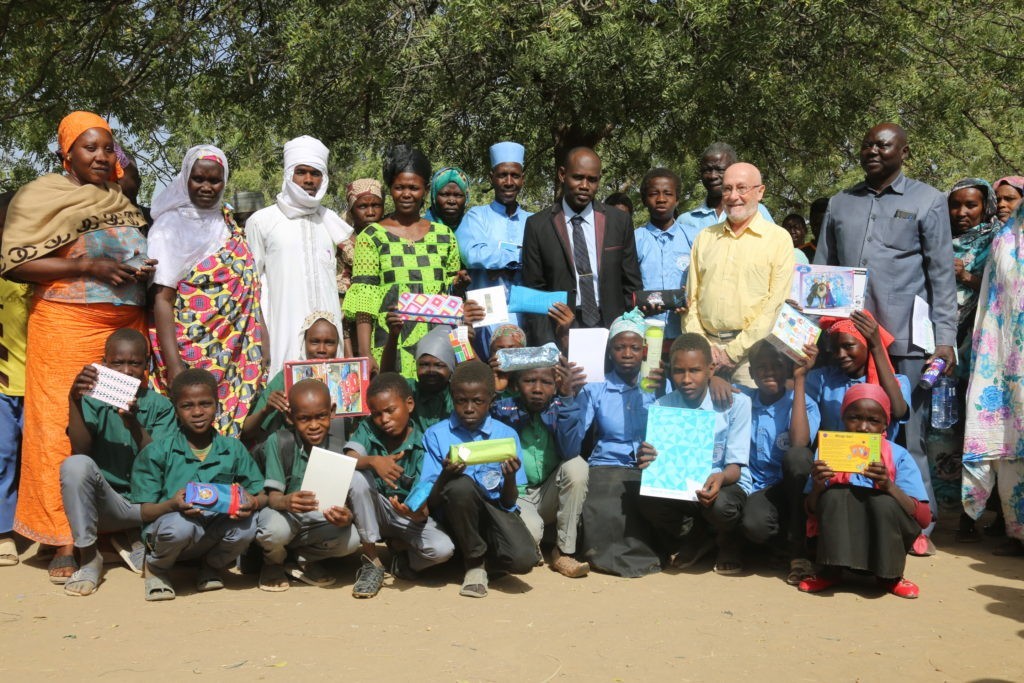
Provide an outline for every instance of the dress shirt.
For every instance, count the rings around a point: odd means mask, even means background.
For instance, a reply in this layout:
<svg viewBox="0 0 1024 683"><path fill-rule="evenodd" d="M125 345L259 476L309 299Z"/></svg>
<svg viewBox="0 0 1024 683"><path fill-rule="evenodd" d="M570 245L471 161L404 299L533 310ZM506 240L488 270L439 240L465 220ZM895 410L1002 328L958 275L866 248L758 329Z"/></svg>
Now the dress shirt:
<svg viewBox="0 0 1024 683"><path fill-rule="evenodd" d="M574 240L572 218L578 214L583 220L582 226L593 276L591 285L595 294L595 302L600 306L600 294L598 284L598 264L595 221L593 203L588 204L579 214L569 207L563 198L562 203L569 243L570 254L574 254ZM576 273L577 292L581 291L579 272ZM577 305L581 305L582 298L577 296Z"/></svg>
<svg viewBox="0 0 1024 683"><path fill-rule="evenodd" d="M635 232L638 259L640 267L644 290L675 289L685 287L690 260L691 248L697 233L689 233L677 222L664 231L649 222ZM678 315L670 311L659 314L654 318L666 322L665 336L668 340L678 337L681 332L681 321Z"/></svg>

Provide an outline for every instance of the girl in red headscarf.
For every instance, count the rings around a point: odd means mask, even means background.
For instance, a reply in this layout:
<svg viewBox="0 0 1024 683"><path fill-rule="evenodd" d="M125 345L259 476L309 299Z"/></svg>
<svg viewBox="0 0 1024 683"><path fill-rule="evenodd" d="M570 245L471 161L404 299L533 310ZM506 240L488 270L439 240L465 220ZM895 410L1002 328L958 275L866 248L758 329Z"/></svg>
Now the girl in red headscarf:
<svg viewBox="0 0 1024 683"><path fill-rule="evenodd" d="M895 438L898 431L898 424L908 416L911 388L907 377L894 371L887 349L894 337L876 322L870 311L853 311L849 318L822 317L818 323L825 330L833 352L833 364L808 372L806 380L806 396L819 405L822 430L842 430L841 408L847 389L861 383L873 384L882 388L890 401L892 422L887 431L888 438Z"/></svg>
<svg viewBox="0 0 1024 683"><path fill-rule="evenodd" d="M817 559L822 568L819 573L800 582L798 587L801 592L819 592L841 583L844 568L870 572L886 591L903 598L917 598L919 587L903 577L907 555L921 531L932 521L921 473L912 456L904 448L886 439L882 439L880 461L869 464L862 474L833 471L826 462L816 459L813 465L805 505L810 519L809 530L818 534ZM841 408L844 431L883 434L891 419L891 406L887 393L875 384L863 383L852 387L846 392ZM803 408L794 404L794 411Z"/></svg>

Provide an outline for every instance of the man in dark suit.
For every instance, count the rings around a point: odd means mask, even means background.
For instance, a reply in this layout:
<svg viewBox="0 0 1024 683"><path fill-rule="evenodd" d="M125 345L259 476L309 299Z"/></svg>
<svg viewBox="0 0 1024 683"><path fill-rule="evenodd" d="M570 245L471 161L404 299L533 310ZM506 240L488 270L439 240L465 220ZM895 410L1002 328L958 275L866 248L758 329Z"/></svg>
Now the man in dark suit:
<svg viewBox="0 0 1024 683"><path fill-rule="evenodd" d="M562 200L526 219L523 243L523 285L546 291L568 291L568 306L576 313L575 327L609 327L614 319L633 307L633 293L642 287L632 224L627 214L593 199L601 178L601 160L592 149L579 147L569 150L557 174L562 186ZM539 345L554 340L554 329L550 320L544 316L532 315L527 318L527 333L531 344Z"/></svg>

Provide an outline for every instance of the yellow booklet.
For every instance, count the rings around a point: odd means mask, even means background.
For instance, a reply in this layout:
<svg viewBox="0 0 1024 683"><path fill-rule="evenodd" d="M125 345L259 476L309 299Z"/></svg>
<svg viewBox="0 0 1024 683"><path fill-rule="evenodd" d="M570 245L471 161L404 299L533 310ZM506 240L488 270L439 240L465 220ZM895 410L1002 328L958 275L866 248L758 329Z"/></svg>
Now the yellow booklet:
<svg viewBox="0 0 1024 683"><path fill-rule="evenodd" d="M819 459L827 463L834 472L862 473L869 463L881 461L881 440L884 436L880 434L823 431L819 433L819 446L818 455Z"/></svg>

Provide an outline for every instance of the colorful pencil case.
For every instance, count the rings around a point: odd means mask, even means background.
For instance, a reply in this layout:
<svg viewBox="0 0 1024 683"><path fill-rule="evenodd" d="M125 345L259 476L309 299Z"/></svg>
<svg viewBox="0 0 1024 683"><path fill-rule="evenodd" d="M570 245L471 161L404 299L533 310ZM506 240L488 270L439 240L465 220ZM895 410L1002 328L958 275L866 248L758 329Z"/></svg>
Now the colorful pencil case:
<svg viewBox="0 0 1024 683"><path fill-rule="evenodd" d="M185 489L185 502L207 511L232 515L236 515L245 499L245 495L240 485L236 484L213 484L193 482L188 482Z"/></svg>
<svg viewBox="0 0 1024 683"><path fill-rule="evenodd" d="M411 322L423 322L433 324L459 325L463 317L463 300L456 296L417 294L407 292L400 294L397 312L404 321Z"/></svg>
<svg viewBox="0 0 1024 683"><path fill-rule="evenodd" d="M568 295L566 291L551 292L543 291L521 286L513 285L510 291L508 302L508 311L514 313L529 313L546 315L551 307L557 302L567 304Z"/></svg>
<svg viewBox="0 0 1024 683"><path fill-rule="evenodd" d="M540 347L510 348L498 350L496 355L499 363L499 370L506 372L512 372L533 369L551 367L559 363L559 350L552 342Z"/></svg>
<svg viewBox="0 0 1024 683"><path fill-rule="evenodd" d="M633 297L634 306L647 306L656 308L671 309L687 306L686 293L685 287L677 289L649 290L634 292Z"/></svg>
<svg viewBox="0 0 1024 683"><path fill-rule="evenodd" d="M461 461L469 465L503 462L517 457L516 441L511 438L504 438L484 441L474 441L451 446L449 453L449 459L453 461Z"/></svg>

